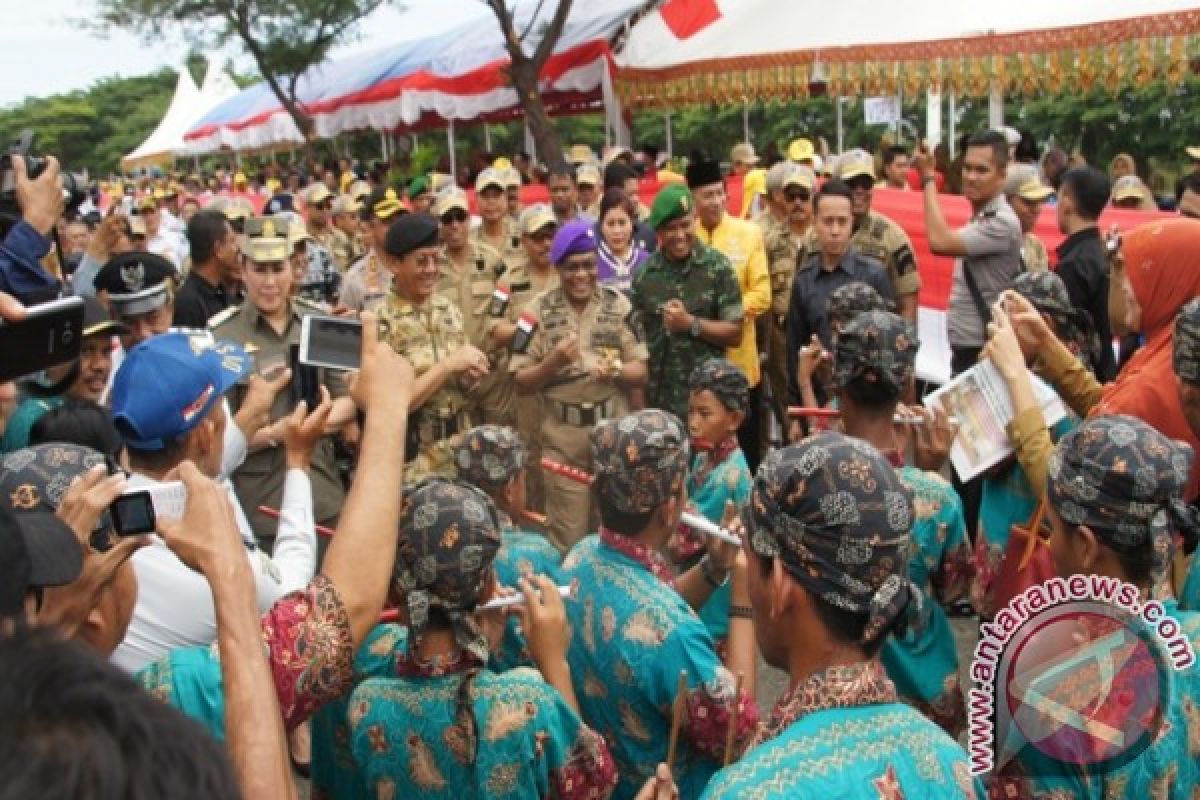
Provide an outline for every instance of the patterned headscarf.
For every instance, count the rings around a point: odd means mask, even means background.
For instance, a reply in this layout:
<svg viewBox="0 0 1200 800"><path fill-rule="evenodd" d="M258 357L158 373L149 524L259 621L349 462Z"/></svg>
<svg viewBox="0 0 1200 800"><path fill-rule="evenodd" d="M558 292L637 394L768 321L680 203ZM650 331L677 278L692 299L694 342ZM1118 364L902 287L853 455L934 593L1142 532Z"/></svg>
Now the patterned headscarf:
<svg viewBox="0 0 1200 800"><path fill-rule="evenodd" d="M898 315L883 311L868 311L855 316L838 336L835 347L833 377L835 385L842 388L858 380L885 385L897 393L902 392L913 373L919 343L911 326Z"/></svg>
<svg viewBox="0 0 1200 800"><path fill-rule="evenodd" d="M855 281L835 289L830 295L827 307L827 315L830 325L836 330L843 328L860 313L871 311L891 311L887 302L872 286L860 281Z"/></svg>
<svg viewBox="0 0 1200 800"><path fill-rule="evenodd" d="M400 532L392 581L393 591L404 598L409 618L409 630L416 644L428 627L431 608L440 608L449 620L459 646L484 662L488 656L488 644L473 615L491 574L491 565L501 542L500 520L492 501L479 490L465 483L430 478L407 491L400 523Z"/></svg>
<svg viewBox="0 0 1200 800"><path fill-rule="evenodd" d="M694 392L708 389L728 410L747 412L749 408L749 387L747 378L740 368L725 358L711 358L696 367L689 376L689 390Z"/></svg>
<svg viewBox="0 0 1200 800"><path fill-rule="evenodd" d="M1194 541L1197 529L1195 515L1182 499L1193 456L1189 446L1171 440L1138 418L1121 415L1090 418L1059 442L1049 462L1048 500L1060 517L1071 525L1088 527L1106 544L1121 553L1142 554L1149 548L1163 549L1159 539L1169 537L1172 528L1180 531L1185 539Z"/></svg>
<svg viewBox="0 0 1200 800"><path fill-rule="evenodd" d="M597 425L589 435L596 489L618 510L625 513L648 513L681 493L690 457L689 437L682 423L671 413L657 409L646 409L628 415L618 420L606 420Z"/></svg>
<svg viewBox="0 0 1200 800"><path fill-rule="evenodd" d="M1019 273L1014 281L1013 289L1027 300L1038 312L1048 315L1054 321L1058 336L1076 355L1081 356L1088 367L1093 368L1099 361L1101 343L1093 328L1091 317L1086 310L1078 310L1073 306L1066 287L1059 275L1050 271L1027 272Z"/></svg>
<svg viewBox="0 0 1200 800"><path fill-rule="evenodd" d="M901 624L911 605L920 610L921 594L906 576L914 512L913 494L900 480L896 471L876 449L862 441L830 430L770 454L762 463L755 478L749 506L744 514L752 550L764 559L779 558L787 572L810 593L837 609L869 617L860 644L869 647Z"/></svg>
<svg viewBox="0 0 1200 800"><path fill-rule="evenodd" d="M478 426L470 430L456 452L455 459L459 478L486 491L491 492L504 486L525 466L527 455L521 438L512 427L488 424Z"/></svg>
<svg viewBox="0 0 1200 800"><path fill-rule="evenodd" d="M1200 385L1200 298L1195 298L1182 308L1176 320L1173 343L1173 365L1177 376L1189 384Z"/></svg>

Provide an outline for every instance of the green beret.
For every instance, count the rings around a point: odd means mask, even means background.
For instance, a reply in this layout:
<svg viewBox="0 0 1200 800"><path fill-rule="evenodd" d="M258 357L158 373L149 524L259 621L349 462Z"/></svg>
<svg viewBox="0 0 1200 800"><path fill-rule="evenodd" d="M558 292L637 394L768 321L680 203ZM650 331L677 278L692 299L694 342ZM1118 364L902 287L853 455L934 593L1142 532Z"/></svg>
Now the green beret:
<svg viewBox="0 0 1200 800"><path fill-rule="evenodd" d="M673 184L665 187L656 195L651 208L649 218L649 223L652 228L657 230L667 223L691 213L694 208L694 201L690 190L683 185Z"/></svg>
<svg viewBox="0 0 1200 800"><path fill-rule="evenodd" d="M408 196L415 199L416 197L429 191L429 186L428 179L423 175L415 178L411 181L408 187Z"/></svg>

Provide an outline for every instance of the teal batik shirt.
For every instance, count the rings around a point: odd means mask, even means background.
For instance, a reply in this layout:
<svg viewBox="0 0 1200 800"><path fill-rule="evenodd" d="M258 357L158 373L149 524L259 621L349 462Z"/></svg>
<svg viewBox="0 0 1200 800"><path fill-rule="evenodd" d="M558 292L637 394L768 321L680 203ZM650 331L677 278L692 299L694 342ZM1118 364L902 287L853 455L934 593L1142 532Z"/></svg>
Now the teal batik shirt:
<svg viewBox="0 0 1200 800"><path fill-rule="evenodd" d="M738 695L733 677L718 659L712 639L697 616L674 588L672 573L663 556L630 538L602 529L599 535L582 539L564 561L563 571L576 590L566 602L567 616L573 633L568 655L575 691L584 717L611 744L620 779L614 798L632 798L666 757L672 712L681 671L686 673L687 691L684 716L673 773L682 797L696 797L721 763L730 713L737 713L736 739L741 743L757 723L757 710L745 689Z"/></svg>
<svg viewBox="0 0 1200 800"><path fill-rule="evenodd" d="M909 561L909 578L921 591L925 601L920 612L911 614L908 629L903 636L891 636L882 644L881 659L901 699L912 704L954 736L958 736L965 724L965 708L960 684L958 659L953 632L943 607L966 599L969 594L973 572L970 546L967 539L961 501L949 482L935 474L910 467L898 469L901 481L913 491L915 516L912 532L913 548Z"/></svg>
<svg viewBox="0 0 1200 800"><path fill-rule="evenodd" d="M473 715L474 742L455 715L466 673L457 667L472 668L468 662L418 675L408 670L427 668L410 661L402 676L367 679L352 692L347 713L351 748L372 798L435 798L507 800L511 798L607 798L617 780L612 760L604 741L584 724L553 687L546 684L536 670L521 667L499 675L485 669L474 674L467 705Z"/></svg>
<svg viewBox="0 0 1200 800"><path fill-rule="evenodd" d="M706 519L719 524L723 519L726 503L731 502L740 510L748 503L752 486L752 477L742 451L735 446L732 452L712 466L713 453L699 452L694 458L688 478L687 491L689 500ZM701 609L699 615L710 635L718 642L728 636L728 617L731 587L727 581L724 586L716 589ZM704 534L694 534L700 553L706 545Z"/></svg>
<svg viewBox="0 0 1200 800"><path fill-rule="evenodd" d="M962 748L935 724L908 705L896 702L895 690L877 661L833 668L804 681L786 693L741 760L716 774L703 793L704 800L900 800L985 800L984 787L970 775L968 759Z"/></svg>
<svg viewBox="0 0 1200 800"><path fill-rule="evenodd" d="M507 525L502 532L502 544L496 555L493 565L498 583L502 586L517 589L520 578L541 575L548 577L557 584L561 583L560 568L562 557L560 552L543 534L520 530ZM505 633L499 651L493 652L488 666L499 673L518 666L531 666L532 662L527 651L524 637L517 616L511 616L506 623Z"/></svg>
<svg viewBox="0 0 1200 800"><path fill-rule="evenodd" d="M350 731L347 719L350 691L322 708L312 717L311 740L311 795L314 800L329 798L333 800L374 800L374 794L369 792L351 750ZM407 627L395 624L385 624L374 627L360 647L355 659L353 686L369 678L395 675L398 663L408 657L408 642Z"/></svg>
<svg viewBox="0 0 1200 800"><path fill-rule="evenodd" d="M686 332L670 334L663 324L662 306L672 299L679 299L690 313L700 319L741 323L744 315L740 285L727 257L715 249L694 240L691 255L683 262L671 262L661 248L648 259L634 279L632 297L633 306L644 326L649 354L646 400L649 406L670 411L683 420L687 419L688 379L694 367L709 359L723 356L725 348L691 336Z"/></svg>
<svg viewBox="0 0 1200 800"><path fill-rule="evenodd" d="M1107 770L1083 770L1078 766L1063 766L1029 745L1020 750L1016 760L1001 770L1000 780L1009 796L1029 797L1041 800L1193 800L1200 795L1200 662L1178 671L1167 667L1167 709L1157 736L1146 749L1126 764ZM1091 693L1104 692L1107 697L1118 697L1125 692L1136 693L1158 677L1157 665L1142 663L1150 659L1131 659L1114 673L1111 686L1098 687L1091 681L1082 681L1080 688ZM1167 614L1179 623L1180 633L1189 640L1195 653L1200 653L1200 614L1182 611L1172 602L1162 602ZM1127 724L1128 711L1119 702L1108 702L1114 717L1098 719L1120 728ZM1084 704L1071 702L1071 708L1084 708Z"/></svg>

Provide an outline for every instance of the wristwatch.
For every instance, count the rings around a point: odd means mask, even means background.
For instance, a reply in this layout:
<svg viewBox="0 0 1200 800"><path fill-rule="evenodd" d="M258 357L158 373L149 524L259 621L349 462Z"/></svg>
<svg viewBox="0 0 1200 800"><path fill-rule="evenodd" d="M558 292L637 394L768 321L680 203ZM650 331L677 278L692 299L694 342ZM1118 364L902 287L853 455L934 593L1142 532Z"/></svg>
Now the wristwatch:
<svg viewBox="0 0 1200 800"><path fill-rule="evenodd" d="M694 316L688 331L690 337L696 339L700 338L701 332L701 326L700 319Z"/></svg>
<svg viewBox="0 0 1200 800"><path fill-rule="evenodd" d="M729 580L730 574L730 570L726 569L723 576L719 576L719 568L714 567L710 558L706 555L701 562L701 568L703 576L708 583L714 588L719 588L725 585Z"/></svg>

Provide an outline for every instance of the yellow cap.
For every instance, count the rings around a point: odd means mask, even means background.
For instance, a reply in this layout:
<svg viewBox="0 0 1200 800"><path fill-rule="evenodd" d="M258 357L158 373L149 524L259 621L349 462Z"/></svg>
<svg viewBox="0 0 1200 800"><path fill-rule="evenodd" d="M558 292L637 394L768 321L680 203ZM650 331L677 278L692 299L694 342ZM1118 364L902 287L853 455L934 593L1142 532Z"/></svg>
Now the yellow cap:
<svg viewBox="0 0 1200 800"><path fill-rule="evenodd" d="M1191 146L1186 148L1187 155L1193 160L1200 161L1200 146Z"/></svg>
<svg viewBox="0 0 1200 800"><path fill-rule="evenodd" d="M578 167L576 171L576 183L579 185L587 185L597 187L601 186L601 177L599 169L595 166L590 164L583 164Z"/></svg>
<svg viewBox="0 0 1200 800"><path fill-rule="evenodd" d="M864 150L860 149L853 149L845 153L838 159L837 175L844 181L863 176L867 176L875 180L875 164L873 156Z"/></svg>
<svg viewBox="0 0 1200 800"><path fill-rule="evenodd" d="M273 194L279 191L282 187L281 182L276 178L270 178L265 182L265 187Z"/></svg>
<svg viewBox="0 0 1200 800"><path fill-rule="evenodd" d="M811 161L816 153L812 141L806 138L797 138L790 143L788 150L788 159L794 162Z"/></svg>
<svg viewBox="0 0 1200 800"><path fill-rule="evenodd" d="M569 162L573 164L591 163L596 161L596 156L590 146L582 144L571 146L568 150L567 157Z"/></svg>
<svg viewBox="0 0 1200 800"><path fill-rule="evenodd" d="M139 198L136 204L137 210L154 210L158 207L155 198L150 194L146 194Z"/></svg>
<svg viewBox="0 0 1200 800"><path fill-rule="evenodd" d="M549 206L545 204L536 204L525 209L519 217L519 229L523 235L533 234L548 226L557 226L557 219Z"/></svg>
<svg viewBox="0 0 1200 800"><path fill-rule="evenodd" d="M507 157L497 157L492 164L492 168L502 173L506 170L512 168L512 163Z"/></svg>
<svg viewBox="0 0 1200 800"><path fill-rule="evenodd" d="M756 153L752 144L748 143L740 143L732 147L731 154L731 161L735 164L739 163L746 164L757 164L760 160Z"/></svg>
<svg viewBox="0 0 1200 800"><path fill-rule="evenodd" d="M245 173L240 171L234 174L233 182L236 186L238 184L245 185L249 182Z"/></svg>
<svg viewBox="0 0 1200 800"><path fill-rule="evenodd" d="M480 172L476 179L475 186L476 192L481 192L490 187L494 187L503 190L507 187L504 175L501 171L495 168L486 168Z"/></svg>
<svg viewBox="0 0 1200 800"><path fill-rule="evenodd" d="M1044 184L1036 176L1025 182L1018 188L1017 195L1023 199L1033 202L1044 200L1055 193L1053 188Z"/></svg>
<svg viewBox="0 0 1200 800"><path fill-rule="evenodd" d="M460 209L465 212L469 213L468 199L465 193L460 189L456 187L450 187L439 193L435 201L434 208L435 215L439 217L454 209Z"/></svg>
<svg viewBox="0 0 1200 800"><path fill-rule="evenodd" d="M342 191L345 192L347 188L356 179L356 175L352 172L348 171L341 174L339 181L339 185Z"/></svg>

